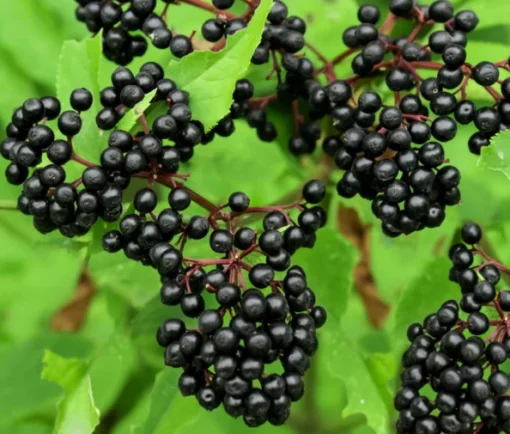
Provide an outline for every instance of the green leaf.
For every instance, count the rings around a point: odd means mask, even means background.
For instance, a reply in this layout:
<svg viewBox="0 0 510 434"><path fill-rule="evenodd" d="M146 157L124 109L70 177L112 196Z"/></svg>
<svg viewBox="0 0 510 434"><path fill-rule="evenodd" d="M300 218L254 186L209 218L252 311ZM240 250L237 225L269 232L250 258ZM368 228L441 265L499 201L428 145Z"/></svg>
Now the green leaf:
<svg viewBox="0 0 510 434"><path fill-rule="evenodd" d="M78 359L66 359L50 351L46 351L44 357L43 362L45 366L42 373L42 378L49 381L57 384L64 389L64 396L58 405L58 411L55 423L55 434L91 434L99 423L99 411L95 406L90 379L87 373L87 365Z"/></svg>
<svg viewBox="0 0 510 434"><path fill-rule="evenodd" d="M64 42L60 56L57 77L57 95L62 104L62 110L70 110L70 96L72 91L78 88L85 88L92 92L94 99L93 107L81 115L83 123L82 130L73 140L73 144L77 153L86 159L98 162L101 153L105 146L106 135L97 128L95 120L97 114L102 108L99 99L99 66L102 55L102 35L98 34L93 38L86 39L82 42L70 41Z"/></svg>
<svg viewBox="0 0 510 434"><path fill-rule="evenodd" d="M145 420L139 426L132 430L132 434L153 434L157 433L161 424L175 406L178 398L177 382L179 373L175 369L166 368L157 375L151 395L151 399ZM171 430L176 430L179 424L177 419ZM179 418L194 416L188 414L184 415L176 415Z"/></svg>
<svg viewBox="0 0 510 434"><path fill-rule="evenodd" d="M116 254L110 254L105 252L101 252L93 255L90 260L89 269L99 288L107 289L127 299L133 307L139 308L143 306L158 293L160 286L160 280L157 272L153 269L149 267L145 267L139 263L128 259L120 252Z"/></svg>
<svg viewBox="0 0 510 434"><path fill-rule="evenodd" d="M207 198L213 202L225 202L233 191L243 191L250 196L253 206L269 205L300 185L300 179L287 173L287 166L284 153L276 144L259 141L254 130L248 127L247 123L239 122L236 126L236 133L227 138L217 138L212 146L200 147L196 149L196 156L188 166L191 175L186 184L195 191L207 191ZM254 182L254 180L263 180L263 182ZM278 188L273 187L278 184Z"/></svg>
<svg viewBox="0 0 510 434"><path fill-rule="evenodd" d="M97 352L94 356L88 371L96 405L99 410L104 413L113 406L115 402L129 378L130 375L136 366L136 353L130 339L123 332L119 331L112 335L108 342L101 348Z"/></svg>
<svg viewBox="0 0 510 434"><path fill-rule="evenodd" d="M36 83L41 84L48 89L53 89L58 55L63 37L60 26L57 26L52 13L43 7L36 6L32 0L19 0L11 2L3 2L2 7L2 24L0 28L0 46L11 55L11 60ZM6 61L2 57L2 62ZM9 81L9 86L13 86Z"/></svg>
<svg viewBox="0 0 510 434"><path fill-rule="evenodd" d="M353 279L353 269L358 259L358 255L354 246L337 232L326 227L318 231L316 244L313 249L301 249L293 256L293 263L303 267L307 275L307 282L316 295L318 305L327 306L328 312L336 319L332 323L337 323L345 312L352 289Z"/></svg>
<svg viewBox="0 0 510 434"><path fill-rule="evenodd" d="M506 130L495 136L492 140L490 146L482 148L482 154L478 161L478 167L503 173L510 180L510 131Z"/></svg>
<svg viewBox="0 0 510 434"><path fill-rule="evenodd" d="M398 342L406 339L406 328L413 323L423 321L426 316L437 311L444 302L451 299L459 300L460 296L460 290L457 285L453 283L448 279L451 263L447 257L442 257L429 261L422 275L410 282L403 292L396 310L396 323L394 331L395 336L394 341Z"/></svg>
<svg viewBox="0 0 510 434"><path fill-rule="evenodd" d="M4 427L0 427L10 434L52 434L53 427L47 423L40 421L33 420L33 421L27 420L29 421L19 421L11 425Z"/></svg>
<svg viewBox="0 0 510 434"><path fill-rule="evenodd" d="M38 5L39 8L45 8L51 13L53 18L59 29L62 29L62 33L64 34L66 39L71 39L80 40L90 35L85 25L81 23L77 23L75 14L76 8L76 4L72 2L63 2L59 0L42 0Z"/></svg>
<svg viewBox="0 0 510 434"><path fill-rule="evenodd" d="M27 99L38 95L37 89L34 85L30 77L13 62L8 52L0 49L0 56L3 60L0 64L0 82L9 84L8 86L4 86L2 90L2 101L0 105L0 123L4 128L10 122L12 113L16 107L18 107Z"/></svg>
<svg viewBox="0 0 510 434"><path fill-rule="evenodd" d="M201 121L207 131L214 127L218 121L228 114L232 101L232 94L235 88L235 83L248 69L252 55L260 42L267 15L272 5L272 0L262 0L247 28L229 37L226 48L218 52L204 51L196 51L178 62L172 61L166 71L166 75L175 81L183 89L189 92L191 96L190 105L194 119Z"/></svg>
<svg viewBox="0 0 510 434"><path fill-rule="evenodd" d="M135 126L138 120L150 106L152 100L156 94L157 90L155 89L144 97L144 99L138 103L135 107L131 109L126 113L118 124L117 127L118 130L131 131Z"/></svg>
<svg viewBox="0 0 510 434"><path fill-rule="evenodd" d="M143 306L133 318L130 325L131 331L135 337L143 335L151 335L152 337L157 329L163 322L171 317L178 316L178 309L163 305L158 294Z"/></svg>
<svg viewBox="0 0 510 434"><path fill-rule="evenodd" d="M290 14L299 16L306 20L307 26L306 38L307 42L317 48L330 60L348 48L343 45L341 40L341 36L345 29L355 24L357 15L358 5L355 0L338 0L334 1L326 0L319 0L312 2L308 1L288 2ZM352 75L350 68L351 62L349 58L335 69L340 77L346 77ZM305 53L319 66L321 63L315 55L309 48L305 48Z"/></svg>
<svg viewBox="0 0 510 434"><path fill-rule="evenodd" d="M27 417L34 413L51 410L59 396L58 387L41 379L42 361L45 347L51 350L70 357L85 357L90 354L91 348L89 342L80 337L64 334L48 334L38 336L31 341L24 344L18 344L14 346L8 345L0 350L0 393L0 432L11 432L2 430L4 424L8 424L12 421Z"/></svg>
<svg viewBox="0 0 510 434"><path fill-rule="evenodd" d="M373 365L369 362L370 358L358 350L346 337L332 329L324 329L318 334L323 348L330 348L329 354L319 353L321 357L320 372L320 382L317 388L323 400L327 399L325 391L329 391L329 396L336 398L343 393L345 402L338 409L329 408L330 412L326 413L327 419L343 417L343 419L357 415L366 417L367 425L379 434L388 434L393 432L390 428L390 420L387 405L387 392L381 395L380 379L373 372Z"/></svg>
<svg viewBox="0 0 510 434"><path fill-rule="evenodd" d="M406 285L420 276L429 269L429 260L436 255L445 255L450 241L458 225L458 221L455 208L451 207L447 211L447 219L441 227L415 233L410 236L393 239L389 238L382 233L379 221L374 227L370 234L371 258L372 271L379 294L386 300L394 303L399 299L401 292L405 291Z"/></svg>
<svg viewBox="0 0 510 434"><path fill-rule="evenodd" d="M37 233L33 228L31 218L21 215L17 212L0 212L0 237L5 248L0 249L0 315L0 326L9 338L20 343L40 334L42 328L48 328L52 317L64 303L71 299L77 284L82 265L83 257L81 251L71 254L61 247L55 247L47 242L48 238Z"/></svg>

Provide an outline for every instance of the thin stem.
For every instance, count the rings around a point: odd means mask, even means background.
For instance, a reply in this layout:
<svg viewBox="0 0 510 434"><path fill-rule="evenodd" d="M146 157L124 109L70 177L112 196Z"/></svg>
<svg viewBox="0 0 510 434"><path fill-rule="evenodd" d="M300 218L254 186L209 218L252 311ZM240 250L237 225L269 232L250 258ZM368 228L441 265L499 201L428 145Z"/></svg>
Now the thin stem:
<svg viewBox="0 0 510 434"><path fill-rule="evenodd" d="M409 36L407 40L409 41L407 42L413 42L417 37L423 28L425 24L426 23L420 22L413 30Z"/></svg>
<svg viewBox="0 0 510 434"><path fill-rule="evenodd" d="M184 257L183 260L185 262L189 262L200 266L221 265L226 264L228 264L232 261L229 259L216 259L212 260L202 259L197 259Z"/></svg>
<svg viewBox="0 0 510 434"><path fill-rule="evenodd" d="M396 23L398 18L394 15L391 13L389 13L379 30L379 32L388 35L390 35Z"/></svg>
<svg viewBox="0 0 510 434"><path fill-rule="evenodd" d="M473 254L482 256L482 257L488 261L488 264L491 264L497 267L499 270L508 275L510 275L510 268L508 268L493 258L480 248L476 249L473 249L472 252Z"/></svg>
<svg viewBox="0 0 510 434"><path fill-rule="evenodd" d="M299 108L299 101L295 99L292 103L292 111L294 119L294 125L295 135L297 138L300 134L300 129L303 121L303 117L300 113Z"/></svg>
<svg viewBox="0 0 510 434"><path fill-rule="evenodd" d="M97 165L83 158L77 154L73 151L73 153L71 159L76 162L87 167L92 167Z"/></svg>
<svg viewBox="0 0 510 434"><path fill-rule="evenodd" d="M267 95L269 96L254 98L251 99L247 102L252 106L262 108L262 109L266 107L270 102L278 100L278 96L276 95Z"/></svg>
<svg viewBox="0 0 510 434"><path fill-rule="evenodd" d="M191 5L211 12L217 15L222 15L229 19L233 19L238 17L234 14L230 12L216 9L213 5L201 0L179 0L180 3L183 3Z"/></svg>
<svg viewBox="0 0 510 434"><path fill-rule="evenodd" d="M17 205L15 201L1 200L0 201L0 210L3 211L17 211Z"/></svg>
<svg viewBox="0 0 510 434"><path fill-rule="evenodd" d="M347 58L352 54L360 50L356 48L351 48L347 50L340 54L331 61L331 64L336 66L337 65Z"/></svg>
<svg viewBox="0 0 510 434"><path fill-rule="evenodd" d="M150 134L150 129L147 122L145 115L141 109L137 108L135 111L135 113L139 115L139 117L138 119L142 127L144 132L146 135Z"/></svg>
<svg viewBox="0 0 510 434"><path fill-rule="evenodd" d="M281 73L281 69L276 56L276 52L275 50L271 50L271 54L273 62L273 71L276 72L278 81L278 83L281 83L282 81Z"/></svg>
<svg viewBox="0 0 510 434"><path fill-rule="evenodd" d="M305 43L306 47L310 49L320 60L324 65L323 71L325 74L329 82L336 80L336 76L333 69L333 64L314 46L308 42Z"/></svg>

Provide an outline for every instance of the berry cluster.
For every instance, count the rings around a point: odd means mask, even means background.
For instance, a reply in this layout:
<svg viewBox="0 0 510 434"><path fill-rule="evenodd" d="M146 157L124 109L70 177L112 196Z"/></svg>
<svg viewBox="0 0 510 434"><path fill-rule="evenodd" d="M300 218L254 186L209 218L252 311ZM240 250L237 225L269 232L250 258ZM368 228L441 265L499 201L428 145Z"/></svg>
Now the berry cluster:
<svg viewBox="0 0 510 434"><path fill-rule="evenodd" d="M26 100L22 106L14 111L11 124L7 128L8 138L0 143L1 155L12 162L5 171L8 182L15 185L23 184L23 190L18 202L19 209L24 213L33 216L36 228L44 233L59 229L62 234L69 237L83 235L89 231L98 218L111 222L118 220L123 212L123 192L134 178L147 179L149 183L156 181L173 186L181 162L189 160L193 155L195 145L199 144L204 136L202 124L191 120L192 114L188 107L189 95L169 79L164 78L162 67L153 62L143 65L136 76L128 69L120 67L112 73L112 86L101 91L100 100L105 108L99 112L96 119L98 127L105 130L114 128L128 108L134 107L147 93L157 89L153 102L165 101L168 105L168 113L157 117L149 130L145 116L140 116L142 130L137 134L117 129L108 134L108 148L102 152L99 164L88 162L73 151L73 139L82 129L82 113L92 108L93 95L87 89L78 89L72 92L70 99L72 110L61 113L61 102L51 97ZM155 208L157 199L153 195L141 193L135 197L135 209L142 213L149 213ZM81 176L74 180L67 180L65 165L72 161L86 166ZM58 131L54 131L46 122L57 119ZM59 132L62 138L55 137Z"/></svg>
<svg viewBox="0 0 510 434"><path fill-rule="evenodd" d="M163 141L168 140L172 141L179 153L177 157L184 161L189 160L193 154L193 148L200 143L205 136L203 127L200 122L192 120L192 113L189 107L189 93L178 88L176 83L169 78L165 78L163 69L158 63L150 62L142 66L139 73L135 75L127 68L119 67L112 73L112 86L103 89L100 94L100 101L104 108L98 113L96 120L97 126L103 130L110 130L115 128L127 110L134 107L149 94L156 92L150 103L164 102L167 106L166 113L156 118L149 129L149 125L143 125L143 130L138 137L138 147L133 151L141 151L148 159L155 158L163 165L175 166L175 149L171 156L163 152L162 145ZM124 143L117 145L125 151L131 150L131 144ZM143 167L139 167L139 171L145 167L147 162L142 162Z"/></svg>
<svg viewBox="0 0 510 434"><path fill-rule="evenodd" d="M295 121L295 133L288 143L289 151L297 156L314 153L322 134L320 120L327 116L338 132L325 138L322 145L323 151L334 159L336 166L346 172L336 187L342 197L350 198L358 194L372 201L372 211L382 222L383 231L390 237L440 225L446 217L445 207L459 204L461 197L459 187L461 176L458 170L448 163L443 144L456 138L458 126L473 122L479 131L469 141L470 151L479 154L481 146L488 145L491 137L506 126L510 118L510 106L506 100L510 90L510 79L499 80L499 69L508 69L508 61L494 63L482 62L474 66L466 63L467 34L475 29L479 21L474 12L466 10L455 13L451 1L436 0L429 6L419 5L415 0L394 0L389 2L391 13L381 26L375 27L382 15L376 5L362 5L358 11L359 24L350 27L343 33L343 42L349 48L330 62L317 48L307 43L307 47L324 65L317 69L307 57L293 55L292 51L265 45L273 55L274 71L278 76L277 93L252 102L261 110L274 100L291 104ZM467 96L467 85L471 80L482 86L496 102L497 107L477 107ZM387 89L394 95L390 104L386 95L372 90L357 92L358 86L380 75L384 76ZM409 35L400 37L390 36L394 25L400 20L412 21L416 26ZM352 77L339 79L335 72L335 66L351 58ZM445 29L431 32L426 42L418 43L421 31L439 22ZM280 19L284 21L287 11L276 2L273 9L282 11ZM436 77L423 78L418 70L431 70ZM503 97L492 86L499 81L501 83ZM318 78L323 73L328 83L324 86ZM277 27L283 36L287 24ZM441 62L432 60L436 54ZM266 118L257 112L257 118Z"/></svg>
<svg viewBox="0 0 510 434"><path fill-rule="evenodd" d="M305 42L306 22L300 17L290 16L286 4L280 0L275 0L268 17L262 40L252 57L252 63L258 65L272 62L273 68L268 78L277 75L278 83L275 94L253 99L253 86L243 80L229 116L220 122L216 131L221 135L231 134L234 129L233 119L245 117L249 125L256 129L260 140L272 141L277 137L276 128L266 114L266 107L274 101L290 105L294 118L294 135L288 142L289 151L297 156L314 153L322 135L322 119L327 118L337 130L337 134L330 134L322 142L323 151L345 172L337 187L338 193L348 199L358 194L371 201L374 214L381 220L384 232L391 237L441 225L446 216L446 207L460 203L460 172L448 161L443 144L456 138L458 125L474 124L478 130L469 140L469 149L476 154L489 144L492 137L510 123L510 79L500 80L500 70L508 69L508 61L480 63L474 66L466 63L467 35L477 27L480 19L470 10L455 11L449 0L436 0L430 6L420 5L414 0L389 0L390 13L381 25L381 10L375 5L364 5L359 8L357 16L359 23L346 29L342 38L347 50L330 61L314 46ZM217 15L203 24L202 33L206 40L216 43L213 49L221 49L225 37L246 26L258 5L256 1L250 3L246 12L239 17L227 11L234 5L234 0L214 0L211 5L201 1L183 1L209 11ZM477 107L467 96L467 84L474 82L485 89L496 102L494 107ZM365 82L384 75L387 90L394 95L389 102L386 94L373 91L356 92ZM391 35L395 26L401 20L413 22L414 28L410 34L403 36ZM337 78L335 66L350 60L353 76L342 79ZM306 47L323 65L319 68L299 51ZM421 33L437 23L444 28L430 32L427 41L419 42ZM435 76L422 77L420 70L431 71ZM501 95L493 86L501 82ZM318 78L325 75L327 85ZM204 137L206 143L213 139Z"/></svg>
<svg viewBox="0 0 510 434"><path fill-rule="evenodd" d="M295 54L305 47L305 42L304 35L306 31L306 23L302 18L295 16L288 16L288 9L285 3L279 0L275 0L271 10L267 18L268 22L265 28L260 45L257 48L252 58L252 63L256 65L264 64L269 62L271 52L277 51L281 53Z"/></svg>
<svg viewBox="0 0 510 434"><path fill-rule="evenodd" d="M465 244L456 244L451 249L449 255L453 265L449 278L459 284L463 294L460 302L450 301L444 303L436 313L430 315L421 323L412 324L408 329L407 335L411 344L402 357L403 371L401 375L402 389L397 393L394 403L399 413L396 432L403 434L419 433L434 434L444 433L481 434L510 432L510 399L507 394L510 383L510 378L502 366L510 354L510 339L508 335L508 321L510 309L510 291L496 290L502 273L509 274L510 270L487 255L478 245L483 233L478 225L470 223L463 226L462 237ZM475 265L476 256L483 259Z"/></svg>
<svg viewBox="0 0 510 434"><path fill-rule="evenodd" d="M5 140L0 143L1 155L11 161L6 171L7 180L14 185L24 185L17 207L24 213L33 216L35 228L44 234L58 229L65 237L82 236L90 230L99 218L107 222L119 221L119 228L104 234L101 246L109 253L123 252L127 258L155 268L161 277L161 300L167 306L180 306L184 316L197 321L196 328L177 319L167 320L158 331L157 340L165 349L166 365L185 369L178 386L184 396L194 395L205 409L212 410L222 404L232 417L242 417L249 426L258 426L268 421L277 426L289 418L291 403L300 399L304 392L302 377L310 366L310 359L318 349L316 330L326 322L326 310L316 305L315 294L308 286L304 269L292 263L292 256L299 248L313 248L317 231L326 224L326 212L318 205L326 196L326 187L320 180L306 183L298 200L288 205L250 208L250 198L242 192L232 194L225 205L217 206L183 184L188 175L178 174L179 163L192 157L194 145L211 142L215 135L228 136L234 131L233 119L254 114L247 101L253 96L253 86L248 80L238 80L234 92L231 113L206 135L200 122L193 121L189 105L190 96L164 75L161 65L146 62L136 75L122 66L112 73L112 85L101 91L99 99L103 107L96 117L97 127L108 131L107 148L101 153L99 165L86 160L74 150L73 140L82 130L82 114L94 106L94 97L87 89L77 89L69 96L72 110L61 112L61 102L54 98L30 99L14 111ZM151 103L164 114L155 115L151 128L143 112L137 113L140 131L135 133L115 128L126 112L153 92ZM184 256L187 243L208 239L209 246L216 258L196 259ZM134 194L132 213L124 213L123 192L134 178L146 181ZM168 207L156 214L156 209L163 201L154 188L155 182L169 187ZM67 180L66 163L86 166L78 180ZM262 229L258 232L245 223L255 216L263 216ZM208 211L208 216L188 215L192 202ZM259 136L268 138L271 123L256 125ZM266 366L281 361L283 372L266 374ZM216 309L206 307L206 300L214 296L219 305ZM58 131L47 123L56 120Z"/></svg>
<svg viewBox="0 0 510 434"><path fill-rule="evenodd" d="M174 56L183 57L193 51L191 39L183 35L173 35L166 22L166 9L173 0L162 0L166 5L164 11L159 16L156 12L157 0L118 0L106 2L95 0L76 0L78 4L76 11L77 20L84 22L90 32L95 33L103 30L103 51L105 56L116 63L122 65L128 64L136 57L143 56L148 49L147 37L156 48L165 49L169 48ZM122 9L127 2L130 7Z"/></svg>
<svg viewBox="0 0 510 434"><path fill-rule="evenodd" d="M193 52L193 40L195 32L188 36L176 34L172 31L172 25L168 22L169 6L177 2L173 0L115 0L104 2L97 0L75 0L78 4L76 11L76 16L78 20L85 23L89 31L93 33L103 32L103 53L110 60L120 65L128 65L134 58L142 56L146 53L149 40L156 49L169 49L174 56L181 58ZM258 1L250 2L245 13L239 16L228 11L234 4L234 0L213 0L212 4L199 0L182 0L178 3L184 3L212 12L216 17L206 20L203 24L201 30L202 35L206 41L218 43L212 48L218 49L222 48L226 38L245 28L259 3Z"/></svg>
<svg viewBox="0 0 510 434"><path fill-rule="evenodd" d="M170 208L164 209L157 217L151 214L157 203L156 193L148 187L138 191L135 200L135 207L141 214L128 214L121 220L119 229L106 233L103 239L103 248L112 253L123 250L127 257L154 267L160 273L162 284L160 293L162 304L179 307L186 318L197 318L197 327L191 328L179 319L169 319L158 329L157 340L165 350L165 362L169 367L185 369L179 380L179 388L183 396L195 396L202 407L211 412L223 403L225 411L233 417L243 416L246 425L259 426L267 421L275 425L282 425L289 417L291 403L300 399L304 392L302 377L310 366L310 358L318 349L316 330L326 322L326 310L315 305L315 293L308 287L304 270L298 266L291 266L291 256L300 248L314 246L315 232L327 222L323 209L315 205L325 197L325 185L319 181L310 181L303 189L304 202L280 207L250 207L250 198L240 191L231 195L227 205L216 208L206 217L194 215L187 219L183 214L193 200L186 188L173 188L168 197ZM186 243L207 238L211 251L218 256L211 259L195 259L184 256ZM263 219L263 229L260 233L242 224L242 217L257 213L266 213ZM280 361L283 368L283 374L265 374L265 366ZM215 309L206 307L213 296L219 306ZM296 225L288 212L293 210L299 211ZM285 273L282 280L275 279L275 273ZM252 288L245 284L246 276ZM153 219L145 219L147 213Z"/></svg>

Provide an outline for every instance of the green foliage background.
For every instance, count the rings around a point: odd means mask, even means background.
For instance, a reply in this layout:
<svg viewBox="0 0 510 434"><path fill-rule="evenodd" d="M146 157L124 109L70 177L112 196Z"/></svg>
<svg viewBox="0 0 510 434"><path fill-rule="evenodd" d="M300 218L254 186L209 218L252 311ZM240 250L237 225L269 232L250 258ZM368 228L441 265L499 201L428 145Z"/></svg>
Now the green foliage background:
<svg viewBox="0 0 510 434"><path fill-rule="evenodd" d="M162 368L161 352L153 338L160 321L176 313L159 305L157 274L121 257L100 252L94 234L85 240L69 241L57 236L41 237L32 229L30 219L5 209L0 211L0 433L21 434L103 434L188 434L202 432L228 434L248 431L240 421L234 421L218 411L211 415L199 409L194 400L180 398L176 389L177 372ZM327 306L331 319L320 334L321 348L306 379L307 395L286 427L257 429L259 433L300 434L384 434L393 432L392 393L398 385L397 367L407 324L437 309L440 303L459 294L447 278L449 265L445 253L464 220L476 220L488 230L488 246L503 261L510 262L510 220L509 169L503 155L509 144L504 135L497 139L497 149L486 152L481 162L467 151L470 128L461 128L456 139L446 145L447 155L462 171L463 204L451 211L444 226L395 240L385 239L376 223L370 231L372 272L378 292L392 310L383 330L371 327L360 299L353 287L353 269L359 256L355 247L336 231L336 214L340 201L334 194L330 198L330 224L320 233L316 249L298 254L296 260L305 267L320 303ZM3 3L0 31L0 127L5 128L13 109L29 97L50 94L66 95L77 86L96 88L107 80L113 66L100 58L96 41L62 44L67 40L81 41L88 36L83 26L74 21L74 0L17 0ZM284 130L275 143L260 143L248 127L239 123L236 134L199 150L189 170L193 175L189 185L218 203L234 190L245 190L257 204L273 202L314 174L315 161L296 162L284 151L287 139ZM290 12L306 17L309 27L308 40L332 57L342 51L341 31L354 23L358 0L289 0ZM509 55L510 27L507 23L510 5L506 0L493 0L489 5L479 0L454 0L458 8L473 8L482 19L479 28L470 36L468 61L501 60ZM83 264L88 258L88 273L98 287L83 324L79 333L52 332L51 319L74 296ZM211 77L228 76L226 66L211 58L200 65L206 73L187 74L197 65L175 64L169 70L197 92L207 92ZM171 7L174 23L184 23L183 34L199 27L206 15L188 6ZM88 158L97 158L103 138L93 134L92 119L85 119L86 127L78 149ZM11 207L19 191L0 180L0 208ZM264 94L272 88L263 78L268 71L248 70L247 74ZM354 199L342 205L355 207L364 223L374 223L366 204ZM148 58L167 64L171 59L168 53L150 51ZM476 101L487 103L485 92L470 87ZM231 50L230 69L244 50ZM277 127L282 130L289 115L281 111ZM387 10L387 0L379 0L382 9ZM349 73L343 64L337 72ZM224 107L221 96L214 103Z"/></svg>

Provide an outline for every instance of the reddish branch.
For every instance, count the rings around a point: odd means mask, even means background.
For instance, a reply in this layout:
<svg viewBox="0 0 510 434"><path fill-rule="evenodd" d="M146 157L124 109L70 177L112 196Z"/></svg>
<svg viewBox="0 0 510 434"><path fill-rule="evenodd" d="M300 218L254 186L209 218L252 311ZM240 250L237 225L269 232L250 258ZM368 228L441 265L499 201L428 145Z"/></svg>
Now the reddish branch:
<svg viewBox="0 0 510 434"><path fill-rule="evenodd" d="M230 12L216 9L213 5L202 0L179 0L180 3L183 3L191 5L211 12L217 15L222 15L229 19L239 18L238 17L238 16Z"/></svg>

